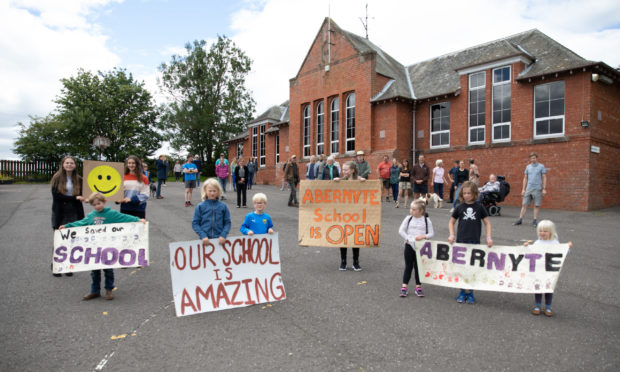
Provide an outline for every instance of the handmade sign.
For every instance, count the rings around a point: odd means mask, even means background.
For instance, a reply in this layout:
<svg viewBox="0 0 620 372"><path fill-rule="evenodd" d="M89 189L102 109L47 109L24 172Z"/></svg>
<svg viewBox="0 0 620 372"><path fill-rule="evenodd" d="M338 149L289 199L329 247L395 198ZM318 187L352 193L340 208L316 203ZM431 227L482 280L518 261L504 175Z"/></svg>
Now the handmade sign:
<svg viewBox="0 0 620 372"><path fill-rule="evenodd" d="M300 197L298 239L301 246L360 247L379 247L381 222L381 184L380 180L354 181L316 181L302 180L300 188Z"/></svg>
<svg viewBox="0 0 620 372"><path fill-rule="evenodd" d="M123 184L124 164L119 162L111 162L93 161L85 160L83 164L83 173L82 196L87 197L95 192L99 192L106 196L108 201L117 201L123 198Z"/></svg>
<svg viewBox="0 0 620 372"><path fill-rule="evenodd" d="M223 245L219 244L218 239L211 239L207 245L200 240L170 243L170 265L173 295L177 317L200 313L247 306L262 303L283 300L286 296L281 275L279 252L278 235L274 233L249 236L229 237Z"/></svg>
<svg viewBox="0 0 620 372"><path fill-rule="evenodd" d="M148 223L136 222L134 223L120 223L66 228L61 230L56 230L54 234L53 273L79 272L100 269L123 268L142 266L148 266L149 256L149 234Z"/></svg>
<svg viewBox="0 0 620 372"><path fill-rule="evenodd" d="M539 246L494 246L490 249L485 245L455 243L451 245L445 242L433 241L417 241L416 246L419 274L421 282L443 286L467 289L523 293L546 293L553 292L568 251L568 244L558 244Z"/></svg>

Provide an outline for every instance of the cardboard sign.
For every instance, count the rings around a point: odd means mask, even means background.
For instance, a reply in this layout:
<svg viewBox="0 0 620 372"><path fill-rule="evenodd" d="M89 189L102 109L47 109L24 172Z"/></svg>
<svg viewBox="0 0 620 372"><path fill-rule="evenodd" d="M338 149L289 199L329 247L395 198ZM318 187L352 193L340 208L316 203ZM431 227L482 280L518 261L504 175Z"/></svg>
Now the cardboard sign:
<svg viewBox="0 0 620 372"><path fill-rule="evenodd" d="M86 271L100 269L123 268L142 266L149 266L149 234L148 223L135 222L133 223L120 223L66 228L61 230L55 230L54 236L53 267L53 273L62 273Z"/></svg>
<svg viewBox="0 0 620 372"><path fill-rule="evenodd" d="M207 245L200 240L169 243L172 287L176 313L177 317L200 313L246 306L285 299L286 295L282 281L279 254L278 233L247 236L229 237L223 245L219 244L218 239L211 239Z"/></svg>
<svg viewBox="0 0 620 372"><path fill-rule="evenodd" d="M421 282L429 284L466 289L524 293L548 293L553 292L568 251L568 244L555 244L531 246L494 246L490 249L485 245L455 243L451 246L448 242L430 241L418 241L415 248Z"/></svg>
<svg viewBox="0 0 620 372"><path fill-rule="evenodd" d="M83 173L82 196L87 197L96 192L102 193L110 201L117 201L123 198L124 192L123 181L124 167L124 163L116 162L111 162L93 161L85 160L83 164Z"/></svg>
<svg viewBox="0 0 620 372"><path fill-rule="evenodd" d="M358 181L354 180L344 181L316 181L302 180L300 188L299 227L298 232L299 244L303 246L354 247L379 247L381 220L381 181L377 180Z"/></svg>

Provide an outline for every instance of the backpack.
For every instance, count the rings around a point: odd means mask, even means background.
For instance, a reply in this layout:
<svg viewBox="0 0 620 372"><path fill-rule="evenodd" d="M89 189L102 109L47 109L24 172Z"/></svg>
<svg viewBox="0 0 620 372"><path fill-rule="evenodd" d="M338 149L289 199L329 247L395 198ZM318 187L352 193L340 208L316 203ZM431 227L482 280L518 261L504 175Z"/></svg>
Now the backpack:
<svg viewBox="0 0 620 372"><path fill-rule="evenodd" d="M428 219L428 213L426 212L424 213L425 227L426 229L425 233L428 234L428 222L427 217ZM410 216L407 223L407 231L410 224L410 222L413 216Z"/></svg>

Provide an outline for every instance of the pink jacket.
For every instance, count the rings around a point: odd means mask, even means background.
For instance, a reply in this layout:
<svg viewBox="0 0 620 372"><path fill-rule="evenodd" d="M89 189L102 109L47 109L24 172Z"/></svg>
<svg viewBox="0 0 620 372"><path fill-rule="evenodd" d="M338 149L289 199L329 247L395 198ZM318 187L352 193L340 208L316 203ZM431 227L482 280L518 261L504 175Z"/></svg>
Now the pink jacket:
<svg viewBox="0 0 620 372"><path fill-rule="evenodd" d="M216 165L216 173L217 177L222 179L228 177L229 173L229 171L228 167L225 163L221 163L218 165Z"/></svg>

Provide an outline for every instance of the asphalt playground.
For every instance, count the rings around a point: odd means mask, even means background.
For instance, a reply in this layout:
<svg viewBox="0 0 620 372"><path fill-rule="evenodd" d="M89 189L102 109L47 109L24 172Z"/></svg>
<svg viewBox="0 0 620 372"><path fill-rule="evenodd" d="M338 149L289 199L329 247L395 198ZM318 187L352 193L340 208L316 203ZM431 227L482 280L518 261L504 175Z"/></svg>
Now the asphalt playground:
<svg viewBox="0 0 620 372"><path fill-rule="evenodd" d="M51 196L48 185L0 185L0 248L2 261L0 299L0 371L256 371L439 371L454 370L477 371L617 371L620 365L620 207L588 212L542 210L540 217L556 222L561 242L572 241L574 246L566 260L554 297L555 317L532 316L533 295L477 291L475 305L456 304L456 289L425 285L426 297L398 297L404 265L402 240L396 231L408 210L383 202L380 248L361 249L361 272L339 271L339 250L325 247L301 247L297 244L298 210L287 206L288 193L274 186L257 185L247 193L250 200L254 192L265 192L269 199L267 209L279 234L282 276L288 299L284 301L176 318L172 301L168 243L196 239L191 227L193 208L184 208L182 183L168 182L161 200L149 200L146 214L150 224L150 267L116 270L115 300L96 299L84 303L80 298L89 291L90 277L86 271L70 277L53 278L50 268L53 234L50 226ZM531 210L522 226L511 226L519 211L516 207L503 207L501 216L491 218L495 245L517 245L537 237L531 224ZM439 241L448 239L449 208L428 210ZM244 215L252 209L236 209L235 197L229 190L227 203L232 215L232 236L237 235ZM192 198L195 205L200 201L197 191Z"/></svg>

